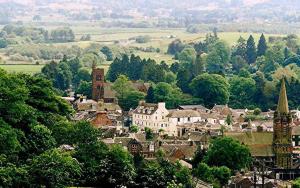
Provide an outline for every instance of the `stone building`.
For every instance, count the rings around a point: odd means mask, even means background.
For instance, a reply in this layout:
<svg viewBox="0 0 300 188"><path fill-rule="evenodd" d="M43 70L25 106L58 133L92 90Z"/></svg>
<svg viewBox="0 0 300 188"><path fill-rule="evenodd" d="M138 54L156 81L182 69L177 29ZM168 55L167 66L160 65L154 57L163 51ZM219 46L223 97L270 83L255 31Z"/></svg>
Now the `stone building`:
<svg viewBox="0 0 300 188"><path fill-rule="evenodd" d="M114 90L112 90L111 85L111 84L105 81L105 76L104 69L98 68L97 69L94 65L93 67L92 74L92 99L96 101L103 100L105 104L106 103L115 103L117 102L116 98L116 94Z"/></svg>
<svg viewBox="0 0 300 188"><path fill-rule="evenodd" d="M274 122L273 145L273 149L275 156L275 165L277 168L286 169L291 169L293 165L292 162L292 153L293 149L292 142L292 127L291 129L292 118L290 112L289 113L288 103L285 84L285 80L283 78L281 81L281 87L280 92L277 109L276 110L274 114Z"/></svg>

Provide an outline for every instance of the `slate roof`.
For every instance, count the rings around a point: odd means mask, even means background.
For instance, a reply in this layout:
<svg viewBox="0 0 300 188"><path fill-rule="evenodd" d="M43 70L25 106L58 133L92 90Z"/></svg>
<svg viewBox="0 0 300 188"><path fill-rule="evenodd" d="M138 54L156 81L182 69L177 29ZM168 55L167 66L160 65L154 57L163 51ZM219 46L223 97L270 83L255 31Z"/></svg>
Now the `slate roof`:
<svg viewBox="0 0 300 188"><path fill-rule="evenodd" d="M194 110L173 110L175 111L170 111L170 113L166 116L172 118L177 118L192 117L200 117L200 113L198 111Z"/></svg>
<svg viewBox="0 0 300 188"><path fill-rule="evenodd" d="M155 113L158 108L158 104L150 103L142 103L144 104L140 104L133 112L133 113L138 114L151 115Z"/></svg>
<svg viewBox="0 0 300 188"><path fill-rule="evenodd" d="M181 105L180 104L179 109L188 110L196 110L194 109L202 111L205 111L209 110L205 107L201 105Z"/></svg>

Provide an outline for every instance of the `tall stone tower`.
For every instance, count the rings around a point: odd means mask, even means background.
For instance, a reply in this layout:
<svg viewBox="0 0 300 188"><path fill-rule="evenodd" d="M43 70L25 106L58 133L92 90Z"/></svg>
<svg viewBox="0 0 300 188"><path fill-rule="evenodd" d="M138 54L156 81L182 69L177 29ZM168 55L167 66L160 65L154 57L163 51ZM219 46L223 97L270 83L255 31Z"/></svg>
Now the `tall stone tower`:
<svg viewBox="0 0 300 188"><path fill-rule="evenodd" d="M279 97L277 109L274 114L274 118L273 127L274 131L273 136L273 149L275 156L275 162L276 168L287 169L291 169L292 167L292 134L291 129L292 118L290 112L289 113L288 103L285 84L285 80L283 79L282 78L281 83L280 93Z"/></svg>
<svg viewBox="0 0 300 188"><path fill-rule="evenodd" d="M97 67L93 65L92 76L92 99L98 101L104 98L104 88L105 84L104 73L104 69L96 68Z"/></svg>

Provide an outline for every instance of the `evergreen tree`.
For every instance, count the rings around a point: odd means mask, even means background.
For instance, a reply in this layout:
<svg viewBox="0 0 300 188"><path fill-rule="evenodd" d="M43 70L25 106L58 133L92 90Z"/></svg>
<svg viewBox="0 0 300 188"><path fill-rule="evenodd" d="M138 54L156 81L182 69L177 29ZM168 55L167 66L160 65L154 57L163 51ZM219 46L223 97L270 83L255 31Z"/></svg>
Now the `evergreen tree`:
<svg viewBox="0 0 300 188"><path fill-rule="evenodd" d="M192 76L188 70L184 68L183 68L179 70L177 76L177 86L185 93L190 93L191 91L189 87L189 84L192 79Z"/></svg>
<svg viewBox="0 0 300 188"><path fill-rule="evenodd" d="M266 40L264 34L262 34L259 40L258 46L257 49L257 56L261 56L265 55L267 49L267 45Z"/></svg>
<svg viewBox="0 0 300 188"><path fill-rule="evenodd" d="M239 56L245 59L246 59L246 51L247 47L246 40L242 37L240 35L240 37L237 42L237 45L236 45L234 50L232 54L232 56Z"/></svg>
<svg viewBox="0 0 300 188"><path fill-rule="evenodd" d="M254 39L252 35L251 34L247 41L246 52L246 59L249 65L250 64L251 64L255 63L256 59L256 48Z"/></svg>
<svg viewBox="0 0 300 188"><path fill-rule="evenodd" d="M195 63L193 63L193 71L192 69L193 73L194 77L195 77L200 74L204 72L204 64L203 60L200 55L197 55L196 58Z"/></svg>
<svg viewBox="0 0 300 188"><path fill-rule="evenodd" d="M290 52L288 48L286 46L284 49L284 60L287 60L290 56Z"/></svg>
<svg viewBox="0 0 300 188"><path fill-rule="evenodd" d="M149 103L154 103L155 98L154 97L154 90L152 86L150 86L147 92L147 94L145 98L146 102Z"/></svg>
<svg viewBox="0 0 300 188"><path fill-rule="evenodd" d="M299 57L300 55L300 48L297 48L297 51L296 53Z"/></svg>

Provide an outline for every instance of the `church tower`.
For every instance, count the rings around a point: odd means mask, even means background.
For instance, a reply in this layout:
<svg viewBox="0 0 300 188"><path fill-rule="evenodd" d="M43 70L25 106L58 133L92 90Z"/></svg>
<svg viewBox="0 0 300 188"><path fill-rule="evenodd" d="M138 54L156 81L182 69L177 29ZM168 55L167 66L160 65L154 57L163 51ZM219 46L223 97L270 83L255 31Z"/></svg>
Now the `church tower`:
<svg viewBox="0 0 300 188"><path fill-rule="evenodd" d="M96 101L100 101L99 100L104 98L104 88L105 84L104 73L104 69L96 68L95 64L94 66L93 64L92 77L92 99Z"/></svg>
<svg viewBox="0 0 300 188"><path fill-rule="evenodd" d="M286 92L285 81L284 77L281 81L281 85L280 92L277 109L276 110L274 114L273 131L274 129L273 138L273 149L275 156L275 164L276 168L287 169L291 169L292 167L292 136L291 127L292 119L288 106L288 101Z"/></svg>

